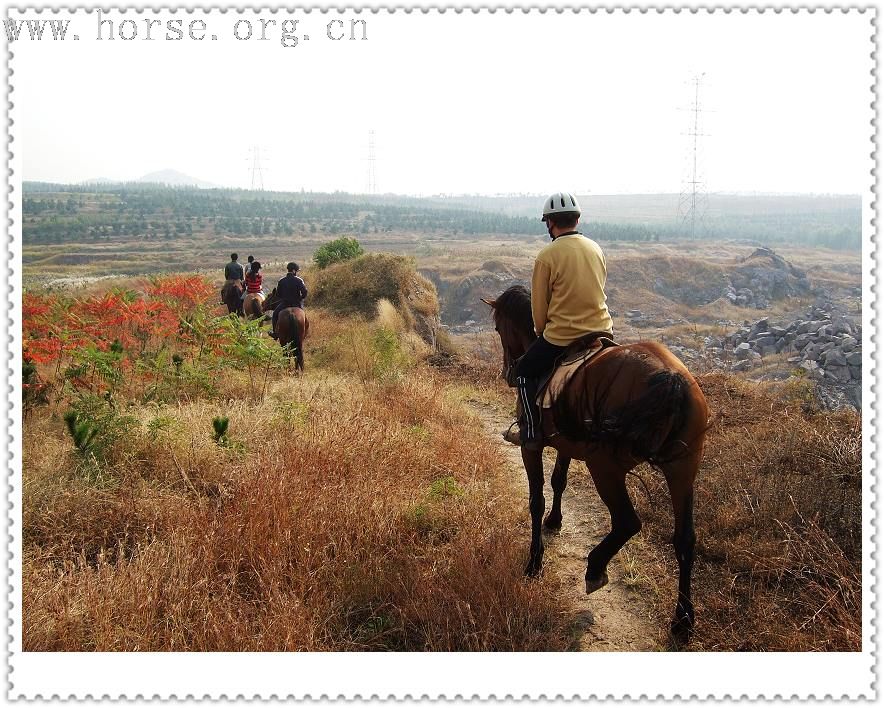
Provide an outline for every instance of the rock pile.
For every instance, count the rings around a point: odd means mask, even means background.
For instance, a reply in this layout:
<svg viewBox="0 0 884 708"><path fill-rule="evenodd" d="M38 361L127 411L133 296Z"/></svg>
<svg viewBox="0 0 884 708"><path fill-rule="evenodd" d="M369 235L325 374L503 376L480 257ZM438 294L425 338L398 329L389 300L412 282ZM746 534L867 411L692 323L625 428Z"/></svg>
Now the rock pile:
<svg viewBox="0 0 884 708"><path fill-rule="evenodd" d="M861 395L862 363L862 328L842 315L830 313L826 308L815 306L810 308L807 318L796 320L785 326L772 325L766 316L752 324L747 323L727 339L734 361L730 368L734 371L748 371L760 364L765 356L784 353L790 354L786 362L803 371L803 375L822 384L841 388L851 403L858 406Z"/></svg>
<svg viewBox="0 0 884 708"><path fill-rule="evenodd" d="M768 248L757 248L750 256L742 260L741 264L731 273L730 283L724 296L731 304L742 307L753 307L757 309L767 309L772 301L807 293L812 289L805 273L791 264Z"/></svg>

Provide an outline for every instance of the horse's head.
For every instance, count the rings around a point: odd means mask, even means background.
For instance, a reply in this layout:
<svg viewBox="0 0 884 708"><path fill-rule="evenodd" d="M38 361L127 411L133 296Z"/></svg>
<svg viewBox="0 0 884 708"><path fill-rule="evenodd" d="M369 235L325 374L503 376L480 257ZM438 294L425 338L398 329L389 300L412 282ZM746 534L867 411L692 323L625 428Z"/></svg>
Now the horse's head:
<svg viewBox="0 0 884 708"><path fill-rule="evenodd" d="M516 360L522 356L528 347L536 338L533 325L530 292L524 286L518 285L507 289L495 300L481 300L492 308L496 331L500 338L503 351L503 376L507 379Z"/></svg>
<svg viewBox="0 0 884 708"><path fill-rule="evenodd" d="M265 299L262 306L262 310L265 311L276 308L274 307L279 303L279 298L276 287L271 292Z"/></svg>

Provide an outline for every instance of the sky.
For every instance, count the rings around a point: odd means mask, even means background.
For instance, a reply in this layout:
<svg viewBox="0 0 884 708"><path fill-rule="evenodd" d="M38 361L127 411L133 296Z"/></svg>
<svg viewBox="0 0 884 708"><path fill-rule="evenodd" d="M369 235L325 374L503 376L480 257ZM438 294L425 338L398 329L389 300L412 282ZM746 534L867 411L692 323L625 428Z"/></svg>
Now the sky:
<svg viewBox="0 0 884 708"><path fill-rule="evenodd" d="M13 40L13 118L26 180L73 182L94 178L135 179L154 170L173 169L222 186L249 187L252 181L250 147L261 148L264 188L285 191L368 191L369 130L374 130L376 191L404 194L545 193L561 190L596 194L680 192L691 178L694 78L702 75L698 178L707 192L865 193L871 185L872 13L688 13L419 13L157 13L104 14L113 23L114 41L107 23L97 41L98 15L79 12L68 26L81 40ZM298 46L282 47L279 23L297 18ZM184 40L165 40L167 20L182 20ZM187 38L188 22L205 21L204 40ZM234 25L241 20L251 22L252 38L234 39ZM350 20L365 20L365 41L358 23L350 41ZM276 20L259 42L261 19ZM155 19L151 40L144 39L146 21ZM64 16L24 14L25 19L52 19ZM250 25L241 21L236 29L244 37Z"/></svg>

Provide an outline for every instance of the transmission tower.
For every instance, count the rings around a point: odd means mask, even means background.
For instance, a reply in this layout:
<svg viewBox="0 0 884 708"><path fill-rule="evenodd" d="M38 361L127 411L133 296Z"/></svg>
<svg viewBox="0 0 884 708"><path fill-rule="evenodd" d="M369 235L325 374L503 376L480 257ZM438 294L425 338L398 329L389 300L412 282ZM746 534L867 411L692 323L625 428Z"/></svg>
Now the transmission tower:
<svg viewBox="0 0 884 708"><path fill-rule="evenodd" d="M374 130L369 130L368 143L368 155L367 159L368 163L367 186L367 193L373 195L377 193L376 165L375 144L375 135Z"/></svg>
<svg viewBox="0 0 884 708"><path fill-rule="evenodd" d="M693 77L694 97L693 105L688 109L692 114L691 129L686 135L690 138L690 175L683 188L679 200L679 216L682 222L689 225L691 238L695 239L698 226L702 226L705 218L708 202L705 181L702 175L699 157L700 149L699 138L706 135L700 131L700 116L704 111L701 106L700 91L705 72Z"/></svg>
<svg viewBox="0 0 884 708"><path fill-rule="evenodd" d="M264 191L263 175L264 169L261 163L261 148L257 146L253 146L250 150L251 155L250 159L251 165L250 169L251 175L251 190Z"/></svg>

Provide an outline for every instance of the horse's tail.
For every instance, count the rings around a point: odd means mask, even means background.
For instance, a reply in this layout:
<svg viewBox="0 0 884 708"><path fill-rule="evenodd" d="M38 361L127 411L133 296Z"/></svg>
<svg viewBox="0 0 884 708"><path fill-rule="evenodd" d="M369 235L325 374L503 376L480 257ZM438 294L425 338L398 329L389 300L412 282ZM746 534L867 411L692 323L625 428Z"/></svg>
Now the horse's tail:
<svg viewBox="0 0 884 708"><path fill-rule="evenodd" d="M668 369L664 369L651 374L641 395L614 410L606 410L610 384L597 386L592 401L564 394L559 396L552 407L557 429L568 438L596 445L605 445L626 453L636 459L658 466L679 458L688 450L686 444L678 438L686 424L690 403L690 384L682 373Z"/></svg>
<svg viewBox="0 0 884 708"><path fill-rule="evenodd" d="M292 308L288 308L282 312L286 316L290 328L291 336L290 344L293 351L301 348L303 336L302 335L300 324L296 315Z"/></svg>

